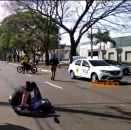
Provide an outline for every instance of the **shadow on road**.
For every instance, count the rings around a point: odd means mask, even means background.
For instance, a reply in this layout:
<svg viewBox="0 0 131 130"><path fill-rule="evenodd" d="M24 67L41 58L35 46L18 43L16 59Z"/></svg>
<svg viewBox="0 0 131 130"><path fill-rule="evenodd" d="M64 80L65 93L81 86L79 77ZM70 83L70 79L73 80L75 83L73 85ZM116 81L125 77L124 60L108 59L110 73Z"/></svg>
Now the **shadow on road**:
<svg viewBox="0 0 131 130"><path fill-rule="evenodd" d="M68 82L75 83L79 83L75 81L70 81L60 80L56 80L54 81L63 82Z"/></svg>
<svg viewBox="0 0 131 130"><path fill-rule="evenodd" d="M121 80L119 84L120 86L131 85L131 83L122 81Z"/></svg>
<svg viewBox="0 0 131 130"><path fill-rule="evenodd" d="M77 107L79 106L73 107L66 107L66 105L75 105L73 104L61 104L56 106L55 104L55 111L68 113L82 114L87 115L95 116L99 117L112 118L116 119L127 120L131 121L131 117L126 117L118 115L111 114L103 112L94 112L90 110L87 110L87 107L86 110L84 110L82 109L86 107ZM26 118L27 117L44 118L53 117L60 117L60 115L55 114L47 115L37 112L36 112L32 113L33 114L27 116L26 114ZM116 110L117 111L127 116L131 116L131 112L126 112L121 109L120 108L122 107L106 106L107 107L110 109ZM1 105L9 106L9 103L4 102L0 102L0 106ZM96 104L94 105L101 104L114 104L112 103L91 103L88 105L92 104ZM77 105L86 104L87 106L87 103L82 103L78 104L74 104ZM116 104L122 104L120 103L113 103ZM125 103L123 104L127 104L129 103ZM15 130L14 128L13 130Z"/></svg>
<svg viewBox="0 0 131 130"><path fill-rule="evenodd" d="M26 115L23 114L19 116L22 116L27 117L40 118L49 118L56 117L60 117L60 115L56 114L49 114L49 115L39 112L33 112L29 115L25 114Z"/></svg>
<svg viewBox="0 0 131 130"><path fill-rule="evenodd" d="M0 100L0 106L9 106L11 105L7 102L1 102Z"/></svg>
<svg viewBox="0 0 131 130"><path fill-rule="evenodd" d="M45 73L34 73L31 75L43 75Z"/></svg>
<svg viewBox="0 0 131 130"><path fill-rule="evenodd" d="M33 112L29 115L25 114L24 116L24 114L19 116L31 117L36 118L44 118L55 117L59 117L61 116L55 113L51 114L47 114L49 115L39 112ZM5 106L10 107L10 104L7 102L0 102L0 106ZM11 109L12 109L12 108L11 107Z"/></svg>
<svg viewBox="0 0 131 130"><path fill-rule="evenodd" d="M0 125L0 130L30 130L32 129L25 128L25 127L12 124L5 123L5 124Z"/></svg>
<svg viewBox="0 0 131 130"><path fill-rule="evenodd" d="M77 77L76 80L78 80L90 82L91 80L90 79Z"/></svg>
<svg viewBox="0 0 131 130"><path fill-rule="evenodd" d="M98 112L96 112L83 110L73 109L61 107L55 107L56 111L63 112L71 113L80 114L84 114L94 116L100 117L111 118L125 120L131 120L131 118L130 117L126 117L112 114L104 113L100 112L102 113Z"/></svg>
<svg viewBox="0 0 131 130"><path fill-rule="evenodd" d="M129 75L124 75L125 77L130 76L131 76L131 73L127 74Z"/></svg>
<svg viewBox="0 0 131 130"><path fill-rule="evenodd" d="M125 115L130 116L131 116L131 112L128 112L121 109L120 107L108 106L108 108L115 110Z"/></svg>

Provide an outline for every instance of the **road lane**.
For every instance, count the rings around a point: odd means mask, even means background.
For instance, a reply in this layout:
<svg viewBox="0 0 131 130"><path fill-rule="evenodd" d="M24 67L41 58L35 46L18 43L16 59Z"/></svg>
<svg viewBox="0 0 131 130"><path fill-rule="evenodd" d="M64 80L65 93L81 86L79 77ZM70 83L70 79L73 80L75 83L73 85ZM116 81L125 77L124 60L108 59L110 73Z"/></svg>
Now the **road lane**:
<svg viewBox="0 0 131 130"><path fill-rule="evenodd" d="M104 94L108 93L108 95L112 95L113 90L109 91L102 89L90 88L87 84L87 86L84 85L88 83L86 81L74 80L74 81L67 78L65 73L65 78L63 73L57 75L57 80L59 79L60 81L50 81L50 74L45 72L40 72L31 76L26 75L17 73L15 67L11 69L5 65L0 64L0 68L2 69L0 72L0 76L1 90L2 92L0 96L1 98L1 102L7 102L7 89L12 85L18 85L28 80L32 81L36 81L39 87L42 92L42 97L48 97L55 105L57 109L57 113L60 114L60 124L55 124L52 118L38 118L22 117L15 115L9 107L3 103L0 108L1 123L10 123L19 125L34 130L45 130L43 129L50 130L78 130L80 129L85 130L89 129L98 130L109 130L113 129L126 130L130 130L131 126L131 118L129 114L131 108L129 104L123 104L117 99L113 99L110 97L107 98ZM49 82L58 86L62 87L64 89L59 89L54 87L50 87L48 83L47 85L45 82ZM125 93L120 97L124 97L127 92L129 97L129 94L126 90ZM118 91L122 94L120 90ZM116 93L113 94L117 96ZM11 67L14 65L10 65ZM90 103L86 102L90 101ZM72 82L65 82L70 81Z"/></svg>
<svg viewBox="0 0 131 130"><path fill-rule="evenodd" d="M41 83L42 80L43 82L43 79L49 82L54 84L55 85L62 87L63 85L64 89L64 93L65 92L62 96L65 95L65 97L70 97L70 96L72 97L71 101L78 102L91 102L92 99L92 102L98 102L99 100L103 100L105 102L111 102L115 100L117 104L117 102L130 102L131 98L130 96L122 96L123 93L127 94L127 91L123 91L126 89L124 89L125 85L123 88L120 87L116 89L110 88L112 89L106 88L91 88L89 84L89 81L73 80L70 79L68 74L65 72L64 72L64 68L61 72L59 70L56 77L56 81L55 82L50 80L50 73L46 73L40 74L41 73L34 74L32 75L33 80L36 80L36 82ZM94 96L92 96L92 93L96 95ZM68 96L67 96L67 92L68 94ZM121 93L119 92L122 91ZM78 96L81 95L83 96ZM91 98L94 97L96 98ZM63 76L63 72L64 74ZM66 95L64 94L66 93ZM117 97L116 95L117 93ZM110 100L111 98L112 100ZM66 91L65 90L66 88ZM63 103L63 100L62 101Z"/></svg>

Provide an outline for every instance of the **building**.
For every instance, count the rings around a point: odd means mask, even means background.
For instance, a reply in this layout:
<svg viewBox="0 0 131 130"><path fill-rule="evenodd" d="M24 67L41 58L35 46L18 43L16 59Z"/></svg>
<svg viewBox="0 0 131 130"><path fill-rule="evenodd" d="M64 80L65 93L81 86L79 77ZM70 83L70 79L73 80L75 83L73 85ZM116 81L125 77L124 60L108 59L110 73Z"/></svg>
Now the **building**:
<svg viewBox="0 0 131 130"><path fill-rule="evenodd" d="M93 46L93 57L101 58L106 59L110 59L115 60L120 62L122 61L126 61L130 62L131 60L131 36L127 36L123 37L111 38L116 42L116 46L114 49L113 46L111 43L104 44L106 43L101 43L101 51L100 48L100 44L94 45ZM77 50L79 53L79 55L84 56L90 57L90 55L91 47L90 42L85 42L87 43L82 43L78 45ZM83 50L81 49L84 48Z"/></svg>
<svg viewBox="0 0 131 130"><path fill-rule="evenodd" d="M61 61L65 61L69 60L70 54L70 45L61 45L60 44L59 49L54 49L50 51L49 52L49 59L52 58L53 54L55 54L57 58ZM43 54L43 59L41 60L45 61L45 54Z"/></svg>

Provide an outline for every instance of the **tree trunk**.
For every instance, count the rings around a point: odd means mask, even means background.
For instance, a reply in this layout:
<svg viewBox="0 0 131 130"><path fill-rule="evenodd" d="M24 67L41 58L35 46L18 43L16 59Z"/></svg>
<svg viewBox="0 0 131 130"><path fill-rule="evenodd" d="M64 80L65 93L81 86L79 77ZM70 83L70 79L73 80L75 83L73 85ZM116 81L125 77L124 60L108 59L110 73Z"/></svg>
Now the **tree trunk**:
<svg viewBox="0 0 131 130"><path fill-rule="evenodd" d="M77 44L75 43L74 36L72 36L70 35L71 46L70 55L70 62L71 64L73 60L73 56L76 56L76 50Z"/></svg>
<svg viewBox="0 0 131 130"><path fill-rule="evenodd" d="M101 46L101 41L100 44L99 55L98 57L100 58Z"/></svg>
<svg viewBox="0 0 131 130"><path fill-rule="evenodd" d="M35 63L35 52L33 52L33 63Z"/></svg>
<svg viewBox="0 0 131 130"><path fill-rule="evenodd" d="M45 58L46 66L50 65L49 64L49 56L48 49L45 54Z"/></svg>

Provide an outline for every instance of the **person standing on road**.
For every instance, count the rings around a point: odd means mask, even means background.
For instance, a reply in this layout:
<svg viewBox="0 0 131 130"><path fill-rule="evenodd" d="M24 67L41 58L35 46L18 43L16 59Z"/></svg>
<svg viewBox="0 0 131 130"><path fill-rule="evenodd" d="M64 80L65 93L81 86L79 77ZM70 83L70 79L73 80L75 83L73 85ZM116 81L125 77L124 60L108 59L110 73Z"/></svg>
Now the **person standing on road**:
<svg viewBox="0 0 131 130"><path fill-rule="evenodd" d="M51 66L51 80L55 80L56 69L59 63L58 59L55 57L55 54L53 54L53 58L50 59L49 63Z"/></svg>
<svg viewBox="0 0 131 130"><path fill-rule="evenodd" d="M25 69L28 74L28 65L29 59L27 54L24 54L23 59L22 57L23 62L22 60L23 68L23 74L25 74Z"/></svg>

